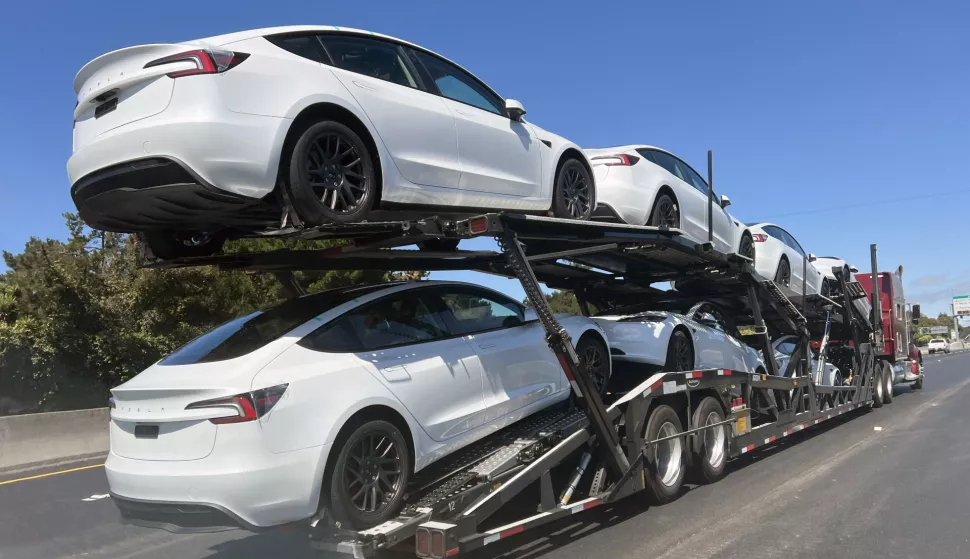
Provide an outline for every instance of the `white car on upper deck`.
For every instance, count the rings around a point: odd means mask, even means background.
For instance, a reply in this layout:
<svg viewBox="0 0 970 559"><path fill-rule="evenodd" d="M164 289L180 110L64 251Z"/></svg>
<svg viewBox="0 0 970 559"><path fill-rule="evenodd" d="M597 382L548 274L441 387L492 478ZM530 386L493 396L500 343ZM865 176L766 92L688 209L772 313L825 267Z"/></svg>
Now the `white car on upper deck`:
<svg viewBox="0 0 970 559"><path fill-rule="evenodd" d="M435 53L402 40L365 31L327 26L293 26L252 30L180 43L133 46L102 55L81 68L74 82L78 103L74 112L73 153L67 166L75 204L86 224L102 230L144 233L155 254L164 258L217 252L225 238L280 226L283 207L292 206L300 219L310 224L360 222L375 210L444 215L501 209L587 219L596 205L591 165L578 146L523 119L525 110L520 102L504 98L466 70Z"/></svg>

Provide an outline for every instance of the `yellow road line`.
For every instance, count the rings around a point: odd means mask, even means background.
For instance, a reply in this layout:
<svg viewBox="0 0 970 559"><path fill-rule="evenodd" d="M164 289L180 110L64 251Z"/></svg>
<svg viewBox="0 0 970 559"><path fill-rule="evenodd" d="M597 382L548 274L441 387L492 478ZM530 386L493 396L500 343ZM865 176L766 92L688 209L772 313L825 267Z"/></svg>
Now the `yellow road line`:
<svg viewBox="0 0 970 559"><path fill-rule="evenodd" d="M59 471L42 474L16 479L4 481L0 481L0 486L13 483L37 479L84 470L101 467L105 464L95 464L97 465L92 465Z"/></svg>

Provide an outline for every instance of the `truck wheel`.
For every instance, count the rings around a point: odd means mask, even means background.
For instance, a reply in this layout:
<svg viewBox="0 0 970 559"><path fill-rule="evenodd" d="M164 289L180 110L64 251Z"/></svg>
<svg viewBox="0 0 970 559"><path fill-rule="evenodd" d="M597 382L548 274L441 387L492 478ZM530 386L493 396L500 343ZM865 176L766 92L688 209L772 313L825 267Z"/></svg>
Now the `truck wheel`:
<svg viewBox="0 0 970 559"><path fill-rule="evenodd" d="M692 477L701 483L714 483L723 477L728 456L727 442L728 438L727 425L722 425L701 431L692 437L691 452L691 463ZM724 415L720 404L714 397L705 397L693 414L692 425L696 428L724 422Z"/></svg>
<svg viewBox="0 0 970 559"><path fill-rule="evenodd" d="M646 486L653 501L657 504L664 504L673 500L678 494L683 483L685 473L684 442L682 436L651 445L647 450L644 462ZM678 434L683 432L682 424L676 412L669 405L660 405L654 409L650 416L644 431L645 442Z"/></svg>
<svg viewBox="0 0 970 559"><path fill-rule="evenodd" d="M411 473L411 462L408 445L400 429L388 421L380 420L364 420L346 427L349 434L346 438L341 434L333 448L341 450L325 483L325 489L334 519L357 529L366 529L382 523L394 517L400 512Z"/></svg>
<svg viewBox="0 0 970 559"><path fill-rule="evenodd" d="M917 390L921 390L923 387L923 376L921 376L912 384L913 388Z"/></svg>
<svg viewBox="0 0 970 559"><path fill-rule="evenodd" d="M886 362L883 366L883 378L885 385L883 399L883 404L888 404L892 403L894 395L893 390L894 390L893 375L891 366Z"/></svg>
<svg viewBox="0 0 970 559"><path fill-rule="evenodd" d="M872 407L875 408L883 407L885 383L883 379L881 369L874 372L870 383L872 387Z"/></svg>

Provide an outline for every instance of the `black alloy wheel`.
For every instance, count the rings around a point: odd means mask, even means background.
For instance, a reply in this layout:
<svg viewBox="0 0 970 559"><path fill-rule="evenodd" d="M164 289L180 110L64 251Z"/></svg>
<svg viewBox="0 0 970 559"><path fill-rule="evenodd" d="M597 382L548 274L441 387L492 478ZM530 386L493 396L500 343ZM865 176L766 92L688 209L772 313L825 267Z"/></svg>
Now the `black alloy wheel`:
<svg viewBox="0 0 970 559"><path fill-rule="evenodd" d="M373 160L365 144L355 132L342 124L329 120L310 125L295 144L291 158L288 187L297 211L303 219L313 226L328 223L349 223L363 220L374 204L378 188Z"/></svg>
<svg viewBox="0 0 970 559"><path fill-rule="evenodd" d="M554 217L582 220L588 220L592 214L593 192L593 182L587 169L578 159L568 159L563 163L556 181L553 209Z"/></svg>
<svg viewBox="0 0 970 559"><path fill-rule="evenodd" d="M742 236L739 247L738 254L750 259L753 265L755 261L755 246L751 235L746 234Z"/></svg>
<svg viewBox="0 0 970 559"><path fill-rule="evenodd" d="M677 330L672 334L668 344L667 355L664 370L668 372L692 371L694 367L694 359L692 347L687 335L681 330Z"/></svg>
<svg viewBox="0 0 970 559"><path fill-rule="evenodd" d="M591 337L586 337L580 340L577 348L577 352L585 368L587 374L593 383L598 393L602 396L606 395L609 376L609 366L607 352L604 345Z"/></svg>
<svg viewBox="0 0 970 559"><path fill-rule="evenodd" d="M780 262L774 280L776 284L783 285L787 287L791 287L791 269L788 260L783 258Z"/></svg>
<svg viewBox="0 0 970 559"><path fill-rule="evenodd" d="M673 198L667 194L661 194L656 201L653 212L648 225L657 227L674 229L680 227L680 220L679 209Z"/></svg>

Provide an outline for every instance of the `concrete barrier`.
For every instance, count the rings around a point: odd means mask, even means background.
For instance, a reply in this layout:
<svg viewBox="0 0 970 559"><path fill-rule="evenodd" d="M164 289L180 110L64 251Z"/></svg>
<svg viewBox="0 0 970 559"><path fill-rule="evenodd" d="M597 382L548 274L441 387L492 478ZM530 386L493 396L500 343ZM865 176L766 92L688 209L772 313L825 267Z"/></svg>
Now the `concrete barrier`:
<svg viewBox="0 0 970 559"><path fill-rule="evenodd" d="M0 417L0 471L16 469L107 453L108 447L109 408L99 408L86 410L32 414Z"/></svg>

